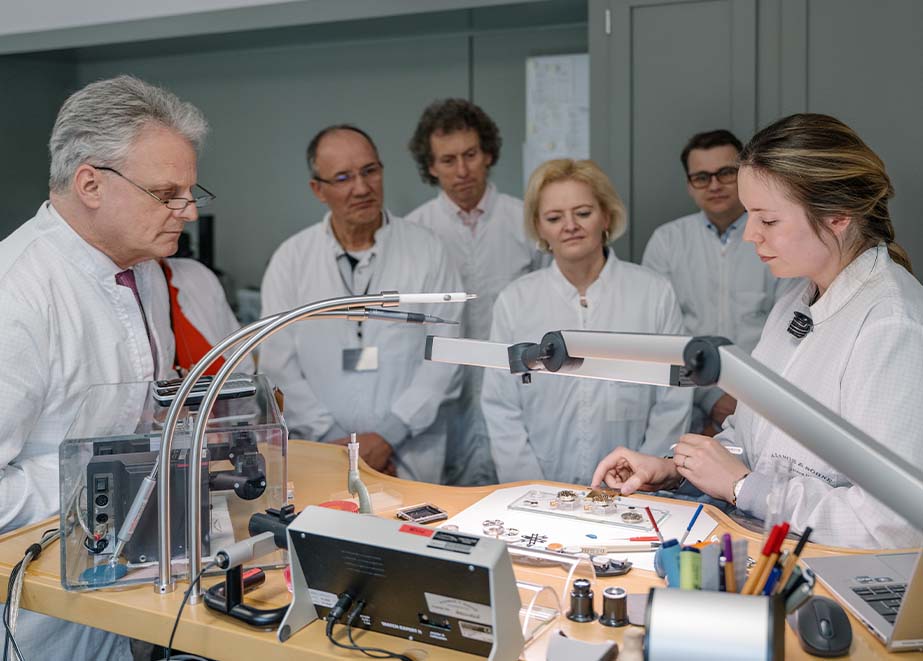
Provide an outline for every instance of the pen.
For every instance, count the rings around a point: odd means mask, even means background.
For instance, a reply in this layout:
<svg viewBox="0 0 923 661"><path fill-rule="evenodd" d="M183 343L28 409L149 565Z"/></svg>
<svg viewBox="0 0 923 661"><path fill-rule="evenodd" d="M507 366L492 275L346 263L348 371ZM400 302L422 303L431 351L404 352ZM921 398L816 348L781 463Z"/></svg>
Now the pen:
<svg viewBox="0 0 923 661"><path fill-rule="evenodd" d="M746 581L741 590L741 594L749 595L754 594L754 590L766 564L768 561L775 543L777 534L780 529L780 525L775 525L767 536L759 559L756 565L752 568Z"/></svg>
<svg viewBox="0 0 923 661"><path fill-rule="evenodd" d="M681 547L683 545L693 526L695 522L703 508L703 504L699 504L694 513L684 533L679 542Z"/></svg>
<svg viewBox="0 0 923 661"><path fill-rule="evenodd" d="M731 534L725 533L723 536L723 541L725 561L724 573L725 577L725 590L728 592L737 592L737 586L734 571L734 565Z"/></svg>
<svg viewBox="0 0 923 661"><path fill-rule="evenodd" d="M781 546L789 530L789 522L784 522L779 525L779 529L767 563L765 564L756 584L754 585L752 594L762 594L770 574L775 566L779 556Z"/></svg>
<svg viewBox="0 0 923 661"><path fill-rule="evenodd" d="M782 574L777 584L776 592L782 591L787 585L789 579L796 565L801 553L811 534L812 528L809 526L806 527L793 552L789 555L787 560L784 564Z"/></svg>
<svg viewBox="0 0 923 661"><path fill-rule="evenodd" d="M649 506L645 506L645 510L650 520L658 538L661 544L663 545L664 539L655 519Z"/></svg>
<svg viewBox="0 0 923 661"><path fill-rule="evenodd" d="M616 553L648 552L655 551L661 547L660 542L648 542L644 543L608 544L590 545L580 545L581 552L593 555L600 555Z"/></svg>
<svg viewBox="0 0 923 661"><path fill-rule="evenodd" d="M785 598L785 609L788 614L792 613L804 604L811 595L813 591L813 587L805 583L802 583L790 594Z"/></svg>
<svg viewBox="0 0 923 661"><path fill-rule="evenodd" d="M743 448L739 446L729 445L722 444L722 447L730 453L730 454L739 456L743 454ZM671 452L676 447L677 443L673 443L670 447Z"/></svg>
<svg viewBox="0 0 923 661"><path fill-rule="evenodd" d="M761 593L763 595L768 596L772 594L781 575L781 568L778 566L774 566L770 572L765 585Z"/></svg>

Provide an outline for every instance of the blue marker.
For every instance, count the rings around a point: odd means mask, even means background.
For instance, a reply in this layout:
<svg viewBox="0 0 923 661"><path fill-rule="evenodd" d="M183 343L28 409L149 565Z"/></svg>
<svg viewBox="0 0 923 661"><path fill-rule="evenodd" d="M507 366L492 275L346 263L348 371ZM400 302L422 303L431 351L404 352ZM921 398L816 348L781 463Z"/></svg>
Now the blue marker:
<svg viewBox="0 0 923 661"><path fill-rule="evenodd" d="M679 542L679 545L682 546L690 532L703 508L703 504L699 504L687 526L686 530Z"/></svg>
<svg viewBox="0 0 923 661"><path fill-rule="evenodd" d="M762 592L763 595L771 595L781 575L782 569L778 566L774 566L768 577L764 588Z"/></svg>

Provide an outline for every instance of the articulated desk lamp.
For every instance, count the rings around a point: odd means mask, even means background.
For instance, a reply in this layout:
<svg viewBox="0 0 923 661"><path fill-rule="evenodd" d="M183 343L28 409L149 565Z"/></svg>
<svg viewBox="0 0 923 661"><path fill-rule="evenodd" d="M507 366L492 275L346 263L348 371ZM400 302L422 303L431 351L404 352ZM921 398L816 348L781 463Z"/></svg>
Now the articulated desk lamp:
<svg viewBox="0 0 923 661"><path fill-rule="evenodd" d="M156 485L158 471L161 484L158 495L159 569L155 590L164 595L176 589L171 567L170 482L169 468L175 430L187 398L196 382L216 359L233 348L238 347L214 377L200 404L191 440L189 466L201 465L207 422L219 393L233 371L249 353L266 339L294 322L314 317L347 319L356 321L377 320L417 323L452 323L427 315L375 308L369 306L391 307L406 304L462 303L475 297L465 293L439 293L401 294L397 292L384 292L380 294L333 298L312 303L256 321L230 335L212 348L185 377L167 413L158 462L143 482L117 535L117 541L109 567L110 575L113 580L126 570L118 562L119 556L131 537ZM201 547L200 482L190 478L187 487L187 533L190 582L198 576L202 568ZM198 603L203 595L198 583L191 591L190 603Z"/></svg>
<svg viewBox="0 0 923 661"><path fill-rule="evenodd" d="M616 381L627 381L657 385L681 385L680 377L688 377L698 386L716 385L742 402L850 478L877 499L918 529L923 531L923 470L909 463L723 338L674 336L583 331L553 331L545 334L540 343L522 343L509 346L490 342L427 336L426 358L433 361L505 369L526 379L532 371Z"/></svg>
<svg viewBox="0 0 923 661"><path fill-rule="evenodd" d="M873 496L918 529L923 530L923 471L901 458L723 338L667 336L583 331L556 331L545 334L540 343L503 344L428 336L425 358L435 361L506 369L529 382L532 370L555 374L658 385L681 385L687 376L696 385L715 385L750 406L753 410L845 474ZM653 589L649 594L646 620L645 659L704 658L772 659L784 656L783 616L779 599L713 592Z"/></svg>

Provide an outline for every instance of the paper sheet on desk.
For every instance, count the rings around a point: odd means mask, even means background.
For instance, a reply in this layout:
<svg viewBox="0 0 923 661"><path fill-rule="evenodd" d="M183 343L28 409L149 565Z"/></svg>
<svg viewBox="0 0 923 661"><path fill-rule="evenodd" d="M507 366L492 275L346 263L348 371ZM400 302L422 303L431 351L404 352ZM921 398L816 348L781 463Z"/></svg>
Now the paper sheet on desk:
<svg viewBox="0 0 923 661"><path fill-rule="evenodd" d="M577 545L584 546L605 544L607 540L654 534L631 527L614 524L595 523L583 520L576 520L535 512L512 510L508 506L532 490L557 491L556 487L546 485L532 484L497 490L445 522L440 526L455 525L462 532L479 535L484 535L484 522L488 520L501 520L505 528L517 528L521 536L537 535L538 539L544 537L544 541L533 543L536 548L543 548L549 543L558 543L564 546ZM619 500L619 507L650 505L669 514L658 523L665 539L681 537L698 504L694 502L665 500L649 501L640 498L624 497ZM688 543L708 539L718 523L703 510L687 538ZM653 552L642 553L635 552L626 554L612 553L613 558L630 560L637 568L653 571ZM595 539L587 535L596 535Z"/></svg>

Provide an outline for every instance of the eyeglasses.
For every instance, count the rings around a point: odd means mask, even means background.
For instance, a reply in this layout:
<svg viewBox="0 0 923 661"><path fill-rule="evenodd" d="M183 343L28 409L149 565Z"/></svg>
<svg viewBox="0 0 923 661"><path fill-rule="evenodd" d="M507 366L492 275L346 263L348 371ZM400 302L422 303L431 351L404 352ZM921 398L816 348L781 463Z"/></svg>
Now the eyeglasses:
<svg viewBox="0 0 923 661"><path fill-rule="evenodd" d="M202 191L203 195L197 195L192 199L179 197L164 199L130 179L115 169L110 167L100 166L91 166L98 170L102 170L112 172L133 185L140 190L148 194L154 199L168 208L175 211L184 210L190 203L199 208L205 207L217 197L201 185L195 184L194 187Z"/></svg>
<svg viewBox="0 0 923 661"><path fill-rule="evenodd" d="M726 166L715 172L701 171L687 175L687 180L693 188L699 189L706 188L709 184L712 178L716 178L719 183L728 184L736 182L739 168L731 166Z"/></svg>
<svg viewBox="0 0 923 661"><path fill-rule="evenodd" d="M380 179L383 172L383 163L377 162L365 166L357 172L346 172L337 174L331 179L327 179L314 175L313 180L337 187L345 188L353 184L357 176L367 181Z"/></svg>

